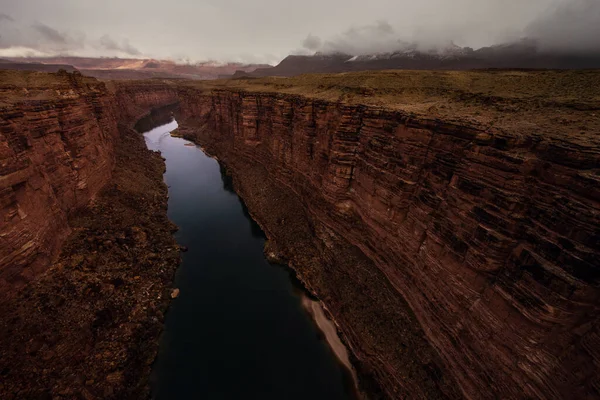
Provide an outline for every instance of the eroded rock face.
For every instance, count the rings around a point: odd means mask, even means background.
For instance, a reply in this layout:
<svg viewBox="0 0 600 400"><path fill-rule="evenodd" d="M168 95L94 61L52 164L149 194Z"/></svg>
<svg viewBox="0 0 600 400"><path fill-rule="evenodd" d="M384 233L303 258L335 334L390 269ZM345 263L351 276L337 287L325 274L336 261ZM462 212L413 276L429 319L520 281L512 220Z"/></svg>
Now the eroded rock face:
<svg viewBox="0 0 600 400"><path fill-rule="evenodd" d="M3 222L0 231L0 282L10 293L44 268L56 255L69 231L67 220L70 211L88 203L108 180L114 161L113 145L119 122L128 125L154 107L180 102L180 133L202 145L227 165L238 191L267 235L279 258L291 264L308 287L320 297L336 319L359 367L376 381L388 397L549 398L599 396L600 337L598 311L600 268L599 146L596 140L587 142L567 135L489 130L372 107L348 105L290 95L221 90L208 91L169 82L104 84L68 75L51 88L30 84L24 93L19 86L2 86L6 100L0 107L0 208Z"/></svg>
<svg viewBox="0 0 600 400"><path fill-rule="evenodd" d="M165 165L159 154L147 149L143 136L129 127L127 111L117 108L117 97L102 83L73 74L11 74L0 71L0 188L0 243L0 395L2 399L74 398L101 399L149 398L148 380L170 296L173 274L180 260L179 249L172 234L176 227L167 218L168 190L163 180Z"/></svg>
<svg viewBox="0 0 600 400"><path fill-rule="evenodd" d="M6 86L1 88L3 103L0 107L0 221L0 287L15 290L43 270L58 253L61 245L70 232L67 221L70 212L89 203L110 177L114 163L113 145L117 135L117 116L112 97L103 84L73 75L61 74L52 87L38 87L34 82L27 88ZM3 295L10 291L3 290Z"/></svg>
<svg viewBox="0 0 600 400"><path fill-rule="evenodd" d="M115 101L119 110L121 119L124 123L133 124L150 112L154 108L161 107L177 103L179 101L175 86L166 84L161 81L154 83L138 83L134 82L125 84L113 84L116 86L113 90L115 93Z"/></svg>
<svg viewBox="0 0 600 400"><path fill-rule="evenodd" d="M600 271L600 194L598 190L600 151L597 145L555 138L533 131L526 136L450 124L439 121L412 118L403 113L303 99L299 96L215 91L209 96L181 91L182 108L196 126L185 133L226 162L241 181L248 175L236 169L235 159L245 159L247 170L257 165L267 170L268 180L293 193L305 207L316 239L327 245L331 236L340 237L359 248L381 271L414 312L426 336L443 361L444 373L451 375L467 398L524 397L545 398L599 396L600 346L598 311ZM401 367L382 348L358 358L381 358L379 381L386 382L391 374L397 386L408 386ZM244 193L244 183L240 183L241 193L267 232L272 230L264 211L252 208L251 189ZM356 355L373 339L353 336ZM307 281L319 292L336 283ZM354 326L345 326L341 325L351 338ZM326 300L326 304L335 304L335 298ZM270 206L278 208L276 198Z"/></svg>
<svg viewBox="0 0 600 400"><path fill-rule="evenodd" d="M0 87L0 158L0 288L11 288L2 292L0 298L17 290L45 269L58 255L62 244L70 232L68 217L73 211L88 204L111 177L114 164L114 143L118 135L118 123L130 125L153 108L178 101L174 91L164 84L156 87L146 85L142 88L128 87L116 93L100 81L75 74L60 73L55 75L36 74L20 75L4 72L3 80L8 83ZM17 84L9 84L11 79L18 80Z"/></svg>

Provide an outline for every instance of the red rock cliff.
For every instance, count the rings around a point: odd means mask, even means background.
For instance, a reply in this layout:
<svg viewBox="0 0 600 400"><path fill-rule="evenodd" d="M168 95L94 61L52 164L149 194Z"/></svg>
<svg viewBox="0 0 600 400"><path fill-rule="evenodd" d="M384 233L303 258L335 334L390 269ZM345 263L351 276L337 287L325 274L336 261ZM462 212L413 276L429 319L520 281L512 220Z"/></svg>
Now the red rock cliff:
<svg viewBox="0 0 600 400"><path fill-rule="evenodd" d="M115 93L115 101L119 110L120 116L122 121L129 124L134 124L153 109L159 107L174 104L178 102L177 90L175 85L159 81L154 82L150 81L146 81L138 82L134 81L123 84L116 83L111 82L107 84L113 93Z"/></svg>
<svg viewBox="0 0 600 400"><path fill-rule="evenodd" d="M600 225L600 145L594 135L571 135L558 124L551 135L534 122L519 130L488 128L384 108L313 99L291 94L198 89L190 85L158 82L110 84L65 75L51 87L36 78L2 87L0 154L0 208L3 213L0 234L0 280L14 289L49 263L69 230L66 220L70 210L88 203L108 179L113 163L112 145L119 121L130 123L153 107L180 101L182 131L227 163L239 193L270 238L270 248L297 270L301 279L322 298L339 325L360 367L380 385L389 397L546 398L599 396L600 337L599 333ZM589 110L576 115L576 123L597 129L597 117Z"/></svg>
<svg viewBox="0 0 600 400"><path fill-rule="evenodd" d="M15 84L3 83L0 89L3 102L0 107L0 287L16 289L43 270L58 253L62 243L69 233L67 218L71 211L87 204L110 178L114 162L113 143L117 135L117 116L113 98L102 83L73 75L61 74L52 78L44 74L23 74ZM11 82L8 72L3 72L2 82Z"/></svg>
<svg viewBox="0 0 600 400"><path fill-rule="evenodd" d="M416 316L427 339L442 359L444 375L450 374L466 398L543 398L600 396L600 353L599 316L600 248L600 148L597 142L549 135L533 130L525 134L497 129L484 130L372 107L346 105L283 94L215 91L210 94L181 89L183 115L194 118L195 129L186 134L225 161L241 181L252 176L236 167L236 159L245 159L244 170L259 166L267 172L261 186L272 180L304 205L315 240L314 248L326 247L337 236L358 248L383 273L395 291L405 299ZM370 365L390 396L428 397L428 393L413 384L421 378L408 376L394 353L411 344L386 328L395 322L381 319L375 332L348 324L343 309L353 303L326 288L340 282L318 281L320 274L303 269L297 252L290 255L293 264L329 305L358 358ZM269 222L268 208L276 210L281 199L252 200L261 194L243 182L237 185L249 208L268 233L278 222ZM319 250L329 268L346 268L347 280L362 266L343 263L344 254ZM386 347L368 335L391 336L396 349ZM386 300L379 299L374 306L387 307ZM273 235L279 246L293 248ZM362 290L378 291L367 284ZM327 255L338 258L327 263Z"/></svg>
<svg viewBox="0 0 600 400"><path fill-rule="evenodd" d="M131 124L154 107L175 102L174 92L164 85L156 88L145 84L143 88L129 87L116 95L110 86L93 79L71 74L16 73L4 71L0 88L0 96L3 100L0 110L0 287L17 289L45 269L58 254L62 244L70 232L68 217L72 211L88 204L110 178L114 164L114 142L118 134L118 122ZM135 93L135 103L130 97Z"/></svg>
<svg viewBox="0 0 600 400"><path fill-rule="evenodd" d="M125 107L105 84L76 74L47 74L0 71L0 259L0 399L78 398L104 399L147 398L149 394L148 380L167 306L174 272L179 262L179 252L172 234L173 228L167 217L167 188L163 181L164 163L158 154L147 149L143 137L128 127L131 109ZM155 107L151 99L144 106Z"/></svg>

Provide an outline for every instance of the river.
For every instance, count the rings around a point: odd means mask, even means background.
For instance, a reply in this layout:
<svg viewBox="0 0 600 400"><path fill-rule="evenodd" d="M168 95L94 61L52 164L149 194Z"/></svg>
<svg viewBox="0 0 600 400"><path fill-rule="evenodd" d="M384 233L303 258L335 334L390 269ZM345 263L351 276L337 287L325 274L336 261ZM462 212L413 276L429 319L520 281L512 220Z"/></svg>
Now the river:
<svg viewBox="0 0 600 400"><path fill-rule="evenodd" d="M144 135L149 149L161 151L167 166L165 180L169 187L168 217L180 228L175 235L179 244L188 247L175 278L175 287L180 288L180 295L172 303L167 313L158 356L155 362L151 379L153 398L158 400L197 399L349 399L354 397L351 374L342 364L346 355L329 321L319 314L318 304L299 285L288 268L270 264L263 256L265 237L258 225L253 221L216 160L209 157L198 147L183 139L172 137L168 134L178 126L175 120L147 131ZM310 315L317 316L318 326ZM328 342L333 343L334 352Z"/></svg>

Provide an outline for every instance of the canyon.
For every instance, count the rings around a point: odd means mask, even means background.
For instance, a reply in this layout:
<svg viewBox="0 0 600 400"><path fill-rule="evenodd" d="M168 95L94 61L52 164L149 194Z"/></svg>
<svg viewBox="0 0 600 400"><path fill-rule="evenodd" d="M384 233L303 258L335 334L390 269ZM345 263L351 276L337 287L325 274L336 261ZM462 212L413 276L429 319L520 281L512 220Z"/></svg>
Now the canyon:
<svg viewBox="0 0 600 400"><path fill-rule="evenodd" d="M76 73L49 74L1 71L0 119L2 126L0 137L0 188L0 260L0 397L5 399L76 398L145 398L149 395L148 376L158 348L157 339L162 329L174 273L179 263L179 248L171 234L176 229L167 217L167 188L163 181L164 163L159 155L148 150L140 134L121 121L114 97L104 84Z"/></svg>
<svg viewBox="0 0 600 400"><path fill-rule="evenodd" d="M305 286L325 304L351 354L365 396L376 398L597 398L600 394L599 254L600 250L600 74L594 71L382 72L200 82L173 80L101 82L78 75L3 72L1 102L2 143L0 287L9 307L37 306L33 284L61 273L74 279L81 273L55 264L74 265L67 238L74 229L73 212L102 199L120 167L157 156L135 147L131 124L161 105L176 107L180 135L196 143L225 166L250 213L269 238L264 253L291 266ZM129 291L120 295L124 305L131 296L138 306L116 307L139 324L153 320L148 342L161 322L158 303L139 311L170 285L169 278L177 263L168 222L163 220L128 233L139 258L147 260L145 241L159 225L161 242L154 245L148 275L137 279L126 268L118 270ZM113 388L105 397L116 395L128 385L144 388L144 372L124 378L114 371L126 371L135 364L130 360L98 366ZM26 337L12 342L7 333L1 337L4 360L16 360ZM135 352L141 332L131 328L123 347ZM156 194L154 213L164 215L164 189ZM153 180L145 189L161 186L159 160L155 160ZM140 362L147 366L156 351L150 344ZM31 375L45 363L31 365L24 363L19 367ZM99 323L106 335L123 325ZM102 282L96 295L100 309L106 284ZM81 391L101 391L103 384L96 382ZM54 372L42 383L65 380ZM38 350L51 349L51 340L44 338ZM137 290L151 290L152 296L140 298ZM136 150L130 157L121 139ZM5 374L16 379L14 366ZM98 338L87 338L88 348ZM89 365L91 357L77 365Z"/></svg>

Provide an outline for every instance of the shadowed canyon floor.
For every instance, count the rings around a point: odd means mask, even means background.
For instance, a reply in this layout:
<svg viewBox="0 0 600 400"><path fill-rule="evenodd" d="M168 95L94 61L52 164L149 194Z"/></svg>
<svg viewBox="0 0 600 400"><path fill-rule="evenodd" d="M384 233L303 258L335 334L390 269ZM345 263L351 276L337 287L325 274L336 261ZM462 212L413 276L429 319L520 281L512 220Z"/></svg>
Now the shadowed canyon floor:
<svg viewBox="0 0 600 400"><path fill-rule="evenodd" d="M156 270L172 271L178 253L148 269L149 277L137 272L128 251L118 265L126 288L114 309L106 306L102 283L95 303L85 303L89 291L81 290L56 306L86 310L90 324L79 323L76 313L60 312L61 319L27 320L41 305L55 304L35 296L54 275L80 282L77 262L60 263L76 269L48 267L60 260L85 252L69 245L78 232L75 209L91 204L92 211L128 164L136 165L136 156L122 153L118 144L130 136L124 128L155 107L177 105L180 135L199 144L226 165L235 189L269 239L265 253L293 267L304 284L323 301L341 333L366 393L392 398L598 398L600 391L599 255L600 251L600 73L593 71L426 72L386 71L380 72L203 82L159 80L102 83L73 74L2 73L0 206L3 213L0 277L4 293L9 295L5 316L16 311L18 318L2 319L2 361L11 360L2 370L2 389L40 391L70 397L73 386L97 396L122 394L127 386L145 394L148 367L130 375L128 360L152 359L161 318L159 305L140 300L157 273L156 296L168 288L170 278ZM102 351L102 338L143 321L154 324L144 337L151 348L137 353L140 330L120 343L126 351ZM140 233L118 224L128 245L144 242ZM86 368L105 378L87 380L75 372ZM162 261L173 239L164 237L163 251L152 250ZM65 365L77 348L88 349L83 356ZM119 193L119 200L133 207L132 195ZM57 340L39 329L42 325L57 331ZM146 210L166 221L164 208ZM47 353L60 355L65 364L50 362ZM135 299L122 314L118 303ZM147 241L155 227L142 226ZM97 351L113 362L98 363ZM144 260L147 251L142 249L134 256ZM140 152L145 162L155 156ZM63 339L68 345L55 347Z"/></svg>
<svg viewBox="0 0 600 400"><path fill-rule="evenodd" d="M62 247L61 255L46 271L0 305L1 324L0 328L0 392L3 399L73 398L143 398L148 394L147 380L157 349L156 339L161 330L173 273L179 262L179 249L172 236L173 226L166 217L167 190L162 181L164 165L160 157L146 149L142 138L137 132L123 129L115 146L115 171L109 182L88 207L71 213L68 223L72 232Z"/></svg>
<svg viewBox="0 0 600 400"><path fill-rule="evenodd" d="M177 126L174 122L155 128L145 134L148 147L161 152L167 165L166 181L169 186L169 217L180 227L175 239L190 250L182 254L182 261L174 282L181 292L170 308L165 321L165 328L153 375L153 399L217 398L306 399L353 399L352 378L336 360L302 306L308 300L302 290L293 285L288 271L281 267L269 264L263 255L264 235L250 218L219 164L189 142L168 135ZM328 332L330 339L338 338L334 332ZM319 319L320 326L324 326L328 320ZM313 307L319 312L318 303L313 302Z"/></svg>

